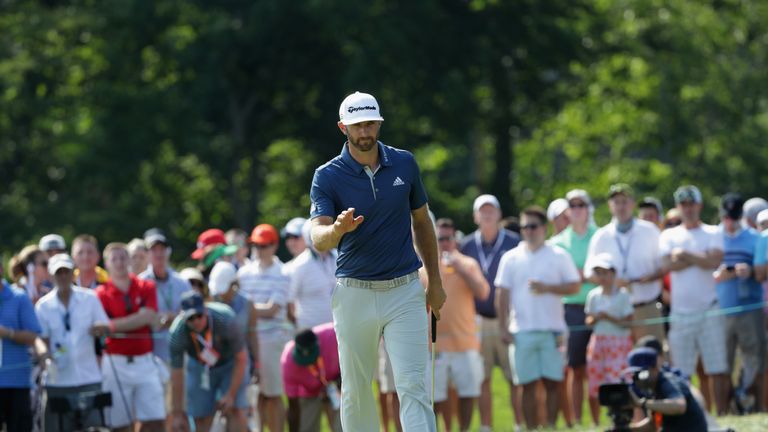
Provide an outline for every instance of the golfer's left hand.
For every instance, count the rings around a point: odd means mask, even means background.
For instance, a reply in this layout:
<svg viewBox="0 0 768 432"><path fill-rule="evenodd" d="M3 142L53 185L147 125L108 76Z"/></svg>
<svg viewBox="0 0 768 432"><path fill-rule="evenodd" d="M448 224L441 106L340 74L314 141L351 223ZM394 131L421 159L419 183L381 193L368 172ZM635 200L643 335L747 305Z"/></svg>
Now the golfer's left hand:
<svg viewBox="0 0 768 432"><path fill-rule="evenodd" d="M432 312L439 321L440 318L440 310L445 302L446 300L446 295L443 289L441 280L439 278L436 280L431 280L428 282L428 286L426 294L426 301Z"/></svg>

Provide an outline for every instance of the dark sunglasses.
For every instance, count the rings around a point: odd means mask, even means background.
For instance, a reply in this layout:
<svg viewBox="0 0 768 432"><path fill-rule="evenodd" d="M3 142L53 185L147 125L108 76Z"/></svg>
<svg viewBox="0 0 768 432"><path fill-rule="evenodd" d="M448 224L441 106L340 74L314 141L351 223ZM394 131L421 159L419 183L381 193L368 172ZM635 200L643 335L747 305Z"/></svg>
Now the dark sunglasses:
<svg viewBox="0 0 768 432"><path fill-rule="evenodd" d="M296 239L300 238L300 236L291 234L287 234L285 237L286 240Z"/></svg>
<svg viewBox="0 0 768 432"><path fill-rule="evenodd" d="M268 243L270 244L259 245L261 244L254 244L254 246L258 249L264 249L272 247L276 244L273 243Z"/></svg>
<svg viewBox="0 0 768 432"><path fill-rule="evenodd" d="M671 220L667 222L666 222L664 226L667 228L670 228L678 226L683 222L679 220Z"/></svg>
<svg viewBox="0 0 768 432"><path fill-rule="evenodd" d="M201 288L205 287L204 286L203 282L196 280L190 280L189 282L191 286Z"/></svg>
<svg viewBox="0 0 768 432"><path fill-rule="evenodd" d="M201 313L197 313L192 315L187 319L190 321L195 321L203 317L203 314Z"/></svg>
<svg viewBox="0 0 768 432"><path fill-rule="evenodd" d="M67 311L64 316L64 325L67 332L69 332L71 329L70 318L70 313L71 312Z"/></svg>
<svg viewBox="0 0 768 432"><path fill-rule="evenodd" d="M574 204L569 204L569 207L572 208L587 208L588 206L587 204L583 203L572 203Z"/></svg>
<svg viewBox="0 0 768 432"><path fill-rule="evenodd" d="M439 236L437 240L440 242L449 241L455 240L453 236L441 236L440 238Z"/></svg>
<svg viewBox="0 0 768 432"><path fill-rule="evenodd" d="M532 224L528 224L521 226L521 229L526 230L533 230L537 229L543 225L534 223Z"/></svg>

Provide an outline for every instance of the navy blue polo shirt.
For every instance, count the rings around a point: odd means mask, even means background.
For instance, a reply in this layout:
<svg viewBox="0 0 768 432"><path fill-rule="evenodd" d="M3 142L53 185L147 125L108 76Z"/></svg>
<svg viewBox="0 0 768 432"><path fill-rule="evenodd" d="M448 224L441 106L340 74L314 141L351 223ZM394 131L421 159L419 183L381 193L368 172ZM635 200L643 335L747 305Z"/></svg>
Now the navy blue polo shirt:
<svg viewBox="0 0 768 432"><path fill-rule="evenodd" d="M414 249L411 228L411 211L423 207L427 202L427 197L416 161L410 152L391 147L378 142L380 167L370 177L365 166L354 160L345 144L340 155L318 168L315 172L310 192L311 204L310 217L328 216L334 219L343 211L351 207L355 208L355 216L363 215L365 219L355 231L345 234L339 242L336 274L338 278L347 277L365 280L388 280L408 274L419 269L421 262Z"/></svg>

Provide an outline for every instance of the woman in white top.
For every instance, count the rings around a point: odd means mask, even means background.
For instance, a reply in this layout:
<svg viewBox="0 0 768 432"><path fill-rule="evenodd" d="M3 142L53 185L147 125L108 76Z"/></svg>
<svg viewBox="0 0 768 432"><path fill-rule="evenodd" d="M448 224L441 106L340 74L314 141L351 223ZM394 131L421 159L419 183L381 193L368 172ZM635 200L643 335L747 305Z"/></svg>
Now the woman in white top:
<svg viewBox="0 0 768 432"><path fill-rule="evenodd" d="M623 370L627 367L626 359L633 346L631 337L630 324L633 312L631 297L625 287L616 287L616 271L611 254L602 253L594 256L587 263L600 285L589 292L585 305L586 324L593 327L587 353L587 369L590 409L593 419L599 419L598 389L601 384L620 382Z"/></svg>

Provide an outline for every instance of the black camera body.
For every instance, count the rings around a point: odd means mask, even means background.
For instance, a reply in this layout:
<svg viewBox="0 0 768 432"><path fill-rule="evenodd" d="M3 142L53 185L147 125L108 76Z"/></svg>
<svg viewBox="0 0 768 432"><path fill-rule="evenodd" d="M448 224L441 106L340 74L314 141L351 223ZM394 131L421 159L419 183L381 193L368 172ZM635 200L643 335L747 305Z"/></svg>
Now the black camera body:
<svg viewBox="0 0 768 432"><path fill-rule="evenodd" d="M615 383L611 384L600 384L598 396L600 405L604 406L608 408L608 415L612 422L612 428L606 430L606 432L626 432L630 431L630 426L633 416L633 407L632 398L630 394L630 384L624 383Z"/></svg>

